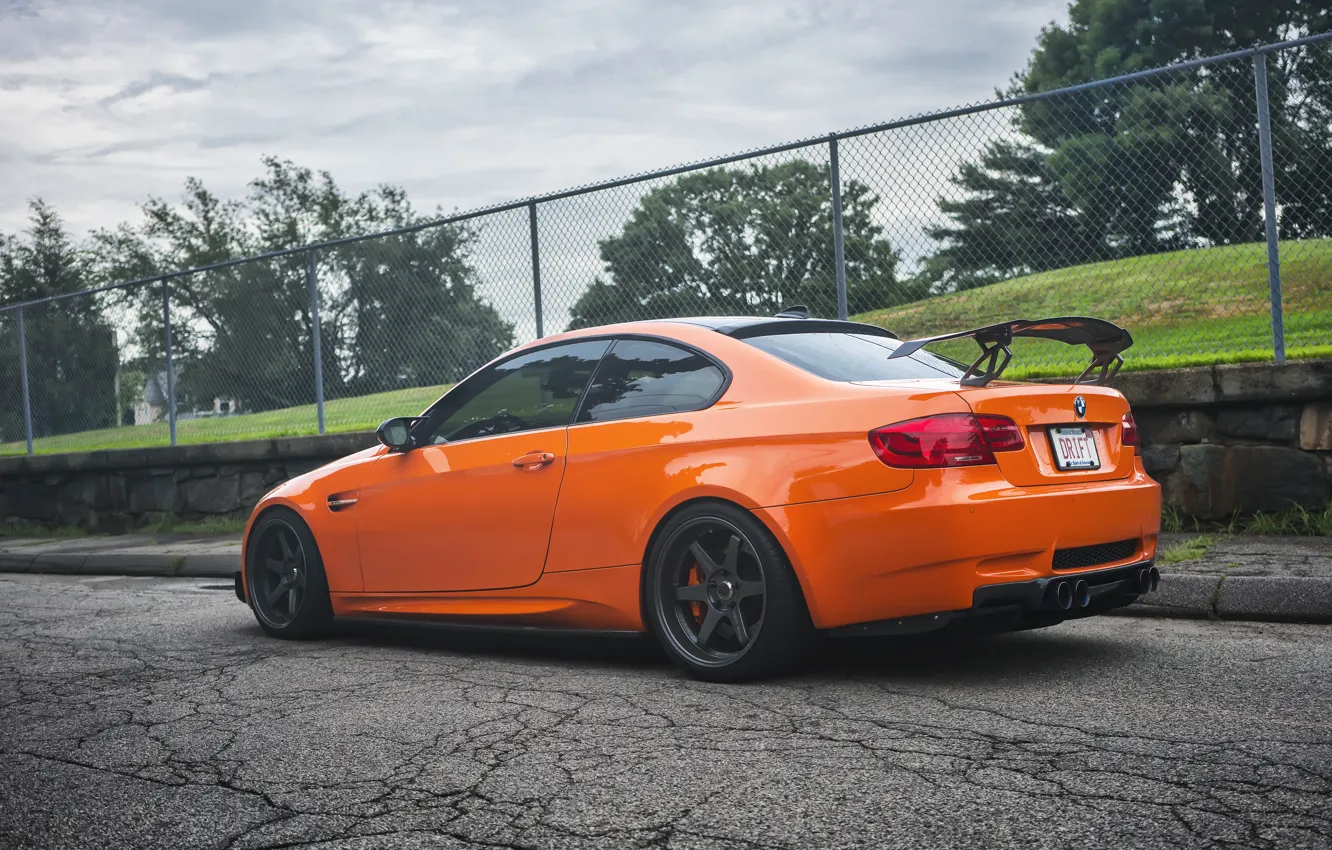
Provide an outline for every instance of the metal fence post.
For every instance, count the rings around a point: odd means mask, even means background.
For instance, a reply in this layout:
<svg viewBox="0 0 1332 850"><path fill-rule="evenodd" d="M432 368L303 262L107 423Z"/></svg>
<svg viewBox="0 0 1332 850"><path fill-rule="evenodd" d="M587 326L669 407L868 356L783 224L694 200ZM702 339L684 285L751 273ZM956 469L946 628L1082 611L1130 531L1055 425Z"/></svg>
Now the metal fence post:
<svg viewBox="0 0 1332 850"><path fill-rule="evenodd" d="M26 453L30 456L34 454L27 361L24 316L24 309L20 306L17 310L17 325L18 337L21 396L26 444Z"/></svg>
<svg viewBox="0 0 1332 850"><path fill-rule="evenodd" d="M842 194L840 176L838 138L834 135L829 135L830 173L832 202L834 253L838 318L844 320L848 318L848 306L844 249Z"/></svg>
<svg viewBox="0 0 1332 850"><path fill-rule="evenodd" d="M310 250L307 254L306 275L311 301L312 333L312 348L314 363L314 376L316 399L318 434L325 434L324 388L322 370L321 335L318 288L317 281L317 258L315 250Z"/></svg>
<svg viewBox="0 0 1332 850"><path fill-rule="evenodd" d="M176 404L174 390L174 373L172 355L172 343L171 322L169 302L169 280L162 280L162 300L166 387L170 443L171 447L177 445L176 420Z"/></svg>
<svg viewBox="0 0 1332 850"><path fill-rule="evenodd" d="M1253 58L1257 106L1265 228L1273 339L1274 359L1278 362L1285 361L1285 342L1277 225L1274 192L1274 173L1270 123L1266 57L1264 53L1256 53Z"/></svg>
<svg viewBox="0 0 1332 850"><path fill-rule="evenodd" d="M529 217L531 257L533 281L536 333L537 338L543 338L542 292L541 287L537 213L536 201L528 203Z"/></svg>

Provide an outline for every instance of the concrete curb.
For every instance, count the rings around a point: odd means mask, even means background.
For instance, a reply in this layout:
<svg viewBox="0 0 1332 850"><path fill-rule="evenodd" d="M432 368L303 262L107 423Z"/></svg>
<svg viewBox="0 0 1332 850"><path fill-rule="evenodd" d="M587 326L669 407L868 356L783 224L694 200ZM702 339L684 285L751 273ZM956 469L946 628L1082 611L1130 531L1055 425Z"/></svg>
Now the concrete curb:
<svg viewBox="0 0 1332 850"><path fill-rule="evenodd" d="M1121 615L1271 622L1311 623L1319 624L1332 623L1332 578L1287 576L1234 576L1199 574L1163 574L1159 591L1149 597L1150 602L1142 602L1114 612Z"/></svg>
<svg viewBox="0 0 1332 850"><path fill-rule="evenodd" d="M182 577L211 577L231 579L235 571L239 570L239 557L227 554L192 554L178 555L111 553L52 552L38 554L0 553L0 573L16 573Z"/></svg>
<svg viewBox="0 0 1332 850"><path fill-rule="evenodd" d="M1163 573L1160 589L1145 602L1111 612L1123 616L1164 617L1220 620L1325 624L1332 623L1332 577L1260 576L1230 576L1205 574ZM205 554L167 555L116 553L82 553L69 551L36 554L0 553L0 573L151 576L231 579L240 565L236 554Z"/></svg>

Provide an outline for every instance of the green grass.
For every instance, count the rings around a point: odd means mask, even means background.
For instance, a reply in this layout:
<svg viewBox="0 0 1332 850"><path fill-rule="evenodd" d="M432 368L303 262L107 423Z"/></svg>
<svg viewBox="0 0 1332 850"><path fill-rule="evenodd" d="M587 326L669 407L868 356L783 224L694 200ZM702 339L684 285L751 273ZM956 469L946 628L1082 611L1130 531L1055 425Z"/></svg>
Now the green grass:
<svg viewBox="0 0 1332 850"><path fill-rule="evenodd" d="M1260 512L1247 516L1236 513L1224 522L1204 522L1188 515L1175 506L1166 506L1162 513L1162 531L1169 533L1190 532L1201 533L1205 532L1231 536L1239 534L1264 535L1332 536L1332 502L1319 511L1311 511L1297 504L1276 513Z"/></svg>
<svg viewBox="0 0 1332 850"><path fill-rule="evenodd" d="M133 532L150 534L161 533L201 535L227 535L243 533L247 521L247 517L212 517L196 520L183 520L169 516L156 525L144 527Z"/></svg>
<svg viewBox="0 0 1332 850"><path fill-rule="evenodd" d="M883 310L865 312L851 318L885 327L905 338L931 335L1013 318L1039 318L1062 315L1087 315L1107 319L1130 329L1135 345L1125 354L1127 371L1272 360L1266 246L1260 243L1167 253L1055 270ZM1288 358L1332 357L1332 240L1304 240L1281 244L1284 317ZM1014 361L1006 376L1020 378L1064 376L1079 373L1087 361L1086 349L1046 341L1018 340L1013 344ZM975 343L964 340L936 345L937 352L969 362L975 355Z"/></svg>
<svg viewBox="0 0 1332 850"><path fill-rule="evenodd" d="M1244 529L1247 533L1262 535L1291 535L1332 536L1332 502L1321 511L1314 512L1297 505L1277 513L1267 513L1259 512L1249 519Z"/></svg>
<svg viewBox="0 0 1332 850"><path fill-rule="evenodd" d="M1167 505L1162 509L1161 531L1168 533L1179 533L1184 531L1187 524L1190 520L1178 507Z"/></svg>
<svg viewBox="0 0 1332 850"><path fill-rule="evenodd" d="M251 414L179 421L177 425L177 443L188 444L306 435L318 432L316 406L311 404ZM448 386L401 390L325 402L326 433L338 433L373 430L385 419L396 416L419 414L441 395ZM162 423L97 430L42 438L34 441L34 453L47 454L160 446L169 444L168 425ZM23 442L0 444L0 455L24 454L27 448Z"/></svg>
<svg viewBox="0 0 1332 850"><path fill-rule="evenodd" d="M152 535L157 534L176 534L206 536L238 535L243 533L248 517L232 517L224 516L193 520L185 520L169 516L157 523L134 529L127 533ZM95 536L103 536L78 527L50 526L17 519L11 519L0 523L0 539L43 539L54 540Z"/></svg>
<svg viewBox="0 0 1332 850"><path fill-rule="evenodd" d="M1199 536L1181 542L1161 552L1156 559L1162 564L1173 564L1188 561L1201 560L1206 554L1209 548L1221 538L1214 536Z"/></svg>
<svg viewBox="0 0 1332 850"><path fill-rule="evenodd" d="M78 528L68 527L52 527L13 518L0 522L0 539L9 538L27 538L60 539L87 536L88 532Z"/></svg>

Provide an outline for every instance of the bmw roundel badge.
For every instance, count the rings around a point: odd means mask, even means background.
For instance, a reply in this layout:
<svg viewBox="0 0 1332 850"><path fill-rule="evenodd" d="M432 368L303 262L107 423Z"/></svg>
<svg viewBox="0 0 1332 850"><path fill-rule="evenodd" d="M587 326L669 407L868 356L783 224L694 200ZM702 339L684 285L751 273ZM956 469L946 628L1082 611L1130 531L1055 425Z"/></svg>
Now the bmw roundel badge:
<svg viewBox="0 0 1332 850"><path fill-rule="evenodd" d="M1074 399L1074 410L1078 418L1083 418L1086 413L1086 403L1083 396L1079 395Z"/></svg>

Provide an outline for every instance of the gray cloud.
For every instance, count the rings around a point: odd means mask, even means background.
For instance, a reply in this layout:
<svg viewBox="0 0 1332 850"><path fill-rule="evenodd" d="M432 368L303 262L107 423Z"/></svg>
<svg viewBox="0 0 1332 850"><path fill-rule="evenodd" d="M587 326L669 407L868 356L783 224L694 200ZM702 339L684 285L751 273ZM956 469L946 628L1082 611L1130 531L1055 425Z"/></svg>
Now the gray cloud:
<svg viewBox="0 0 1332 850"><path fill-rule="evenodd" d="M807 0L739 0L725 3L610 0L502 0L443 3L420 0L191 0L35 0L0 2L0 176L7 190L0 205L0 232L22 227L25 199L39 195L54 203L76 229L104 227L135 216L136 205L151 195L175 197L185 176L196 175L222 196L241 194L267 152L331 172L353 192L385 182L404 185L420 208L463 209L602 179L986 98L1023 64L1041 25L1062 14L1065 0L937 0L929 4L900 0L872 3Z"/></svg>
<svg viewBox="0 0 1332 850"><path fill-rule="evenodd" d="M105 107L112 106L122 101L133 99L152 92L165 92L171 94L197 91L206 88L210 83L210 78L195 78L179 74L164 73L159 71L152 71L146 78L130 82L114 94L98 101L98 105Z"/></svg>

